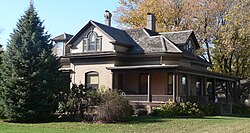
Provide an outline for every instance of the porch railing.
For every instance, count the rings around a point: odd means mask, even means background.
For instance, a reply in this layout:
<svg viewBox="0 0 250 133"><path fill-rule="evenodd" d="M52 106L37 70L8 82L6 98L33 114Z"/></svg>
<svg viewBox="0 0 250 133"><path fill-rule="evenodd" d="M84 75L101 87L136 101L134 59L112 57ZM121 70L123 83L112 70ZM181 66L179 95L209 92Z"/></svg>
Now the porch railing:
<svg viewBox="0 0 250 133"><path fill-rule="evenodd" d="M152 101L155 102L153 101L162 102L166 102L170 100L173 100L173 95L152 95ZM131 101L148 101L148 96L146 95L123 95L124 97Z"/></svg>
<svg viewBox="0 0 250 133"><path fill-rule="evenodd" d="M185 96L179 96L178 98L177 96L177 101L180 102L190 102L195 103L204 104L208 103L208 97L204 96L188 96L188 98Z"/></svg>

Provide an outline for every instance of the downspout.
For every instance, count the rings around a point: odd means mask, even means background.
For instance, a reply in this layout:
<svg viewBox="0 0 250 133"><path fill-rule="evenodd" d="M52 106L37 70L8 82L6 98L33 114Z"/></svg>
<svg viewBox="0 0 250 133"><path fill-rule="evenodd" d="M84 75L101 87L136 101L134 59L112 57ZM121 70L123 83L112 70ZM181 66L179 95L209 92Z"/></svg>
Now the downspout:
<svg viewBox="0 0 250 133"><path fill-rule="evenodd" d="M163 65L163 58L164 57L160 56L160 65Z"/></svg>
<svg viewBox="0 0 250 133"><path fill-rule="evenodd" d="M75 85L75 66L72 62L74 72L73 76L74 78L73 82Z"/></svg>

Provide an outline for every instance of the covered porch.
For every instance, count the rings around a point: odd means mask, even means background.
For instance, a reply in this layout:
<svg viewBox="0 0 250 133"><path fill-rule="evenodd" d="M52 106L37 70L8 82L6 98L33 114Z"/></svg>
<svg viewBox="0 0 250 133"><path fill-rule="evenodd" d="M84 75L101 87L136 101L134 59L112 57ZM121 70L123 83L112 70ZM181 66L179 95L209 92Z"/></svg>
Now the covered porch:
<svg viewBox="0 0 250 133"><path fill-rule="evenodd" d="M237 92L235 91L236 85L236 79L232 77L228 77L228 75L224 75L210 72L206 70L199 71L194 69L180 67L176 65L150 65L146 66L137 66L117 67L107 68L112 71L113 75L113 89L121 90L121 94L133 103L137 103L152 104L152 103L159 104L164 103L169 101L178 102L184 102L188 101L202 104L213 103L225 103L232 102L233 97Z"/></svg>

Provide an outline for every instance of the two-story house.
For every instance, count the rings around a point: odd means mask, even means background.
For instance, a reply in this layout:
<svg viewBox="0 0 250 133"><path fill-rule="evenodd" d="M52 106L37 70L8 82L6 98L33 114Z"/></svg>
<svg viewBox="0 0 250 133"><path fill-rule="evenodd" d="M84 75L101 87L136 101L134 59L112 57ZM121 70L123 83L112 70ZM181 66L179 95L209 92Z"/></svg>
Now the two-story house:
<svg viewBox="0 0 250 133"><path fill-rule="evenodd" d="M91 20L72 37L66 33L54 38L55 44L55 52L61 59L62 65L61 69L70 72L71 82L78 84L83 84L87 87L91 87L95 89L103 87L122 90L124 96L128 98L131 102L144 104L161 103L171 100L174 101L187 101L203 103L216 102L227 102L232 98L229 96L235 96L237 92L235 91L237 78L232 76L222 74L209 71L208 68L211 64L196 54L196 50L200 48L194 33L192 30L173 32L156 32L155 16L152 14L147 14L147 26L144 28L131 29L125 30L111 27L111 14L107 10L104 15L105 19L105 25Z"/></svg>

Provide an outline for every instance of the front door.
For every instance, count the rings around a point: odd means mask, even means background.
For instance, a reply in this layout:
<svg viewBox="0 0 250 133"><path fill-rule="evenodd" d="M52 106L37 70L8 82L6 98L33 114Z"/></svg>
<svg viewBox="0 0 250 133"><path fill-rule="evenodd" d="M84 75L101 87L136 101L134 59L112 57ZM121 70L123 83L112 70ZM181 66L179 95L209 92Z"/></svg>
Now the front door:
<svg viewBox="0 0 250 133"><path fill-rule="evenodd" d="M142 94L147 94L148 92L148 74L140 74L139 79L139 93Z"/></svg>

